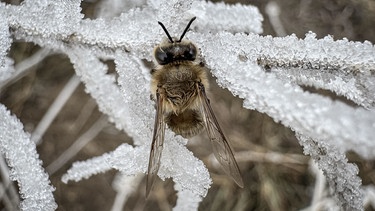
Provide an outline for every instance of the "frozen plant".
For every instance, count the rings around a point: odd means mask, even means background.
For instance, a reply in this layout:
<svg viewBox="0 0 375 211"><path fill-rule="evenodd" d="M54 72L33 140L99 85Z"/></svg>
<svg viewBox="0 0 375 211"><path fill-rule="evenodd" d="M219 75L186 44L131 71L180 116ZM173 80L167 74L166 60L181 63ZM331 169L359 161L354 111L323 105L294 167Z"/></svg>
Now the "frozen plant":
<svg viewBox="0 0 375 211"><path fill-rule="evenodd" d="M19 191L21 196L24 200L21 202L20 207L23 210L36 210L34 211L43 210L55 210L57 207L52 193L54 189L50 184L47 173L45 171L42 167L36 148L35 143L30 140L30 134L24 132L22 123L6 109L4 105L0 105L0 150L6 159L8 164L11 168L10 176L11 180L17 181L19 186Z"/></svg>
<svg viewBox="0 0 375 211"><path fill-rule="evenodd" d="M15 39L34 43L46 49L65 54L69 57L80 80L85 84L86 90L96 101L100 109L118 129L124 130L133 138L135 146L124 144L112 152L84 161L74 163L62 179L64 182L80 180L113 168L128 176L146 172L153 128L154 109L149 97L150 75L142 60L152 61L152 48L165 36L156 21L162 21L172 35L179 34L181 30L194 15L197 19L186 36L198 45L208 67L220 86L227 89L244 100L244 107L262 112L295 131L305 152L318 161L318 166L323 170L340 206L349 210L363 210L363 198L361 194L361 184L355 164L348 164L344 153L352 149L366 159L373 159L375 155L375 115L374 111L375 101L375 48L370 42L352 42L345 39L335 41L329 36L317 40L314 33L308 33L305 39L299 39L294 35L278 38L260 36L262 17L256 7L240 5L229 5L190 0L186 1L130 1L126 4L115 1L105 1L97 19L84 19L80 11L80 0L25 0L19 6L0 3L0 82L8 80L14 73L13 61L6 56L12 42L11 36ZM206 195L211 183L207 167L185 147L186 140L167 131L158 176L163 179L172 178L179 195L175 210L196 210L200 202ZM350 100L359 106L353 107L327 97L305 91L301 86L310 86L329 90ZM108 68L102 60L114 60L119 79L107 73ZM19 133L20 127L13 129L14 133L0 130L0 140L18 138L9 134ZM23 210L32 210L32 206L25 202L30 198L38 202L28 191L21 194L24 201ZM37 189L43 199L50 195L50 186ZM35 145L21 145L24 151L35 150ZM8 163L13 168L14 157L8 156ZM48 198L50 209L56 208L53 200ZM18 153L15 149L2 147L12 153ZM28 181L26 189L36 184ZM15 178L24 177L15 171ZM4 110L1 115L10 115ZM115 3L118 7L109 7ZM5 120L2 125L8 126Z"/></svg>

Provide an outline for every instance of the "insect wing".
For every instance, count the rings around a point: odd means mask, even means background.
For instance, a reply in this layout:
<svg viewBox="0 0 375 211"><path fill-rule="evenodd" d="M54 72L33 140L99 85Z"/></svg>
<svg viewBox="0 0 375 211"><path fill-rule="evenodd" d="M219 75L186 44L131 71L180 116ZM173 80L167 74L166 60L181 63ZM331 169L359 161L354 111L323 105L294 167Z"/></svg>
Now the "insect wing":
<svg viewBox="0 0 375 211"><path fill-rule="evenodd" d="M166 124L165 125L163 114L164 114L163 97L157 92L156 97L157 95L156 104L156 112L154 128L153 136L149 160L148 171L146 186L146 197L149 195L150 191L155 180L160 166L160 160L163 148L165 130Z"/></svg>
<svg viewBox="0 0 375 211"><path fill-rule="evenodd" d="M226 174L231 176L236 183L241 187L244 187L243 181L241 176L237 162L235 160L234 156L230 147L220 127L216 118L210 105L209 99L207 97L203 83L198 85L199 92L199 96L201 104L201 111L204 117L207 132L213 147L213 151L215 156L219 162L222 166Z"/></svg>

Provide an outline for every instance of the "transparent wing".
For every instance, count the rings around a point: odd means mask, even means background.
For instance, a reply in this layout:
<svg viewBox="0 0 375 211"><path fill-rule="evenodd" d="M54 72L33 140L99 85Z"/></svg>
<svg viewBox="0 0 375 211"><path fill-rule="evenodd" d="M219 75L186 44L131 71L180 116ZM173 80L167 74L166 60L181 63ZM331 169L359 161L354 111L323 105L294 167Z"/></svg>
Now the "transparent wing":
<svg viewBox="0 0 375 211"><path fill-rule="evenodd" d="M163 97L159 94L158 90L156 96L157 94L156 105L156 112L154 128L153 136L149 160L147 179L146 186L146 197L149 195L150 191L155 180L160 166L160 160L163 148L165 129L165 124L163 114L164 114Z"/></svg>
<svg viewBox="0 0 375 211"><path fill-rule="evenodd" d="M238 186L244 187L243 181L239 170L238 165L235 159L231 149L219 125L217 120L210 105L209 99L207 97L203 84L198 83L199 96L201 104L201 111L204 117L207 132L213 147L213 151L215 156L219 162L222 166L224 170L227 175L231 176Z"/></svg>

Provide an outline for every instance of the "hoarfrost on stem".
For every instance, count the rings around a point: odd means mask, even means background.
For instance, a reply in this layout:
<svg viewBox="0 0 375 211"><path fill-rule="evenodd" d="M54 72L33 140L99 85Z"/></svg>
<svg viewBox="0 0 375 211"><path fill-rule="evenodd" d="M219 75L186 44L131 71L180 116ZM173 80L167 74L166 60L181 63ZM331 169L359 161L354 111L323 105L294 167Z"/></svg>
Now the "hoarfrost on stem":
<svg viewBox="0 0 375 211"><path fill-rule="evenodd" d="M0 150L7 160L8 165L11 167L11 171L10 175L11 179L18 182L20 194L23 199L20 206L21 210L28 210L32 211L43 210L54 210L58 207L54 200L53 193L54 189L51 185L47 174L43 168L37 152L35 143L30 140L30 134L24 132L22 123L14 116L12 116L8 110L2 105L0 105Z"/></svg>
<svg viewBox="0 0 375 211"><path fill-rule="evenodd" d="M354 164L347 164L343 152L351 150L368 159L375 157L374 149L375 144L372 140L375 135L375 115L373 111L360 108L354 108L338 101L334 101L326 97L304 91L301 87L288 77L288 73L283 73L285 77L280 77L275 73L258 66L259 60L267 51L277 60L283 60L287 63L292 63L297 52L290 52L289 57L284 57L285 47L284 42L294 43L298 45L299 41L293 36L284 38L273 39L270 37L260 38L263 42L259 42L259 35L250 35L240 34L234 35L224 32L213 36L208 40L200 34L193 34L193 39L200 43L208 65L222 87L227 88L234 94L244 99L244 107L257 110L267 114L296 132L311 138L321 144L333 145L337 149L332 151L323 162L336 162L328 165L341 167L339 171L326 173L329 178L331 188L336 194L342 207L355 210L361 210L363 205L360 189L360 180L356 175L359 170L353 170ZM364 73L366 75L374 71L371 61L375 61L375 48L367 43L346 43L346 47L357 49L361 45L370 56L362 57L361 53L354 54L352 60L364 62L358 74ZM308 34L306 38L305 51L310 52L314 50L321 52L324 45L318 45L323 41L314 39ZM339 86L345 86L346 72L338 70L357 62L335 60L339 66L334 70L336 75L343 78L342 82ZM358 87L362 86L366 90L374 90L374 84L361 76L364 80L356 81ZM373 92L363 91L363 100L371 103L374 99ZM350 168L351 179L343 180L347 175L341 174ZM319 64L319 61L314 61L309 55L305 55L307 61L311 61L312 64ZM327 53L319 56L331 60L331 55ZM338 87L326 86L327 89L333 89ZM332 41L333 49L336 43ZM304 147L306 142L300 142ZM323 165L319 165L324 171ZM337 41L342 44L346 42Z"/></svg>
<svg viewBox="0 0 375 211"><path fill-rule="evenodd" d="M346 210L361 210L363 203L363 195L361 189L361 179L357 176L358 172L358 167L353 164L347 163L347 159L344 153L339 149L335 146L332 146L324 142L318 142L297 133L297 137L300 143L304 148L304 153L311 156L314 161L323 172L333 192L341 202L341 206Z"/></svg>
<svg viewBox="0 0 375 211"><path fill-rule="evenodd" d="M258 66L257 60L272 44L274 55L282 55L286 46L282 43L289 42L292 46L291 37L274 39L251 34L249 35L241 34L233 35L226 32L211 36L209 40L203 35L197 33L192 36L200 45L205 56L206 61L212 72L217 78L219 85L230 90L234 94L244 99L244 107L257 110L265 113L296 131L317 140L325 140L337 146L345 151L353 150L365 158L375 158L375 143L371 140L375 135L375 112L361 108L354 108L343 103L317 94L306 92L298 85L284 77L280 79L273 72L269 72ZM368 43L356 43L355 49L362 45L372 57L368 56L363 62L370 61L375 61L375 47L367 48ZM366 80L367 84L357 83L370 90L374 88L374 84ZM366 100L374 100L372 91L363 94ZM374 68L370 66L360 70L366 74L373 72ZM323 45L311 45L310 49L306 44L305 50L310 51ZM354 59L360 60L362 55L358 53ZM330 54L319 55L330 59ZM288 57L294 59L291 52ZM348 49L353 45L347 44ZM347 86L344 81L342 87ZM320 40L314 40L318 44Z"/></svg>
<svg viewBox="0 0 375 211"><path fill-rule="evenodd" d="M172 35L180 34L186 23L193 15L198 17L192 28L195 32L189 32L185 37L197 43L212 74L217 77L219 85L230 90L234 94L244 99L244 107L265 113L300 134L300 143L313 158L321 148L307 148L312 143L304 140L312 139L320 146L333 146L335 150L330 151L319 165L325 171L332 189L336 194L342 206L346 208L361 209L362 198L359 193L360 183L355 165L347 164L344 152L353 150L365 158L375 158L375 145L372 141L375 134L375 115L373 111L375 99L374 70L375 53L374 46L370 42L361 43L344 40L335 41L330 37L316 39L314 33L308 33L305 39L299 39L293 35L282 38L263 37L251 33L262 33L261 25L262 17L257 9L251 6L217 4L199 1L160 1L152 0L126 4L121 6L123 12L117 11L118 16L114 17L103 11L99 14L104 18L90 19L82 19L80 0L64 1L43 0L38 1L26 0L19 6L0 4L0 16L3 21L0 24L0 56L1 66L0 81L6 80L12 73L12 61L5 56L10 46L9 27L14 38L25 40L67 55L73 64L77 74L85 84L87 90L97 102L101 111L109 116L110 121L133 137L135 146L123 144L114 151L82 162L76 162L63 178L64 182L81 179L114 168L126 175L133 175L146 171L151 139L154 110L151 102L148 98L150 77L142 59L151 60L152 47L165 36L156 21L160 21L165 24ZM185 146L187 141L167 131L159 175L162 179L172 177L179 197L175 209L197 209L199 203L206 194L211 182L207 169ZM319 95L305 92L300 85L326 89L346 97L361 107L355 108ZM119 79L107 73L108 69L102 60L114 60ZM328 171L327 165L339 167L337 172ZM12 124L6 121L1 123L4 128ZM351 181L344 180L346 169ZM237 32L246 32L251 34L231 34ZM49 207L54 210L55 205L52 201ZM4 117L9 116L3 107ZM35 184L28 184L27 188L31 188ZM47 186L44 191L51 191ZM32 196L27 193L24 197Z"/></svg>
<svg viewBox="0 0 375 211"><path fill-rule="evenodd" d="M14 71L13 64L13 60L6 56L9 49L12 41L10 37L9 27L6 21L1 21L0 24L0 83L1 83L11 77ZM0 6L0 19L2 20L6 20L5 9Z"/></svg>

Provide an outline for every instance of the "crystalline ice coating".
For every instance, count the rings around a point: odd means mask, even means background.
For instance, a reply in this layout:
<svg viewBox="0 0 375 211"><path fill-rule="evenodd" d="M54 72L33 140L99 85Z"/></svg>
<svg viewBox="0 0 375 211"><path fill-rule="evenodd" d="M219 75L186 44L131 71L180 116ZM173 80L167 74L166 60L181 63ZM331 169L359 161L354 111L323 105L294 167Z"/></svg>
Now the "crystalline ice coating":
<svg viewBox="0 0 375 211"><path fill-rule="evenodd" d="M134 174L146 171L155 114L153 103L149 98L149 72L140 59L152 60L152 48L166 36L156 21L162 21L173 36L179 36L191 17L197 16L197 21L192 24L191 31L185 35L200 47L208 67L217 78L220 86L228 88L234 94L244 99L244 106L267 114L304 136L313 138L319 146L301 140L306 152L312 155L319 149L329 148L325 143L336 148L323 157L320 167L325 170L331 186L342 203L343 207L360 208L361 199L359 192L360 181L355 175L359 172L355 165L347 164L343 152L353 150L367 158L374 158L375 143L371 142L375 134L375 114L371 111L360 108L353 108L318 95L304 92L298 85L311 86L330 90L346 97L359 105L368 109L373 109L375 105L375 88L374 79L375 53L374 46L368 42L363 43L351 42L346 39L335 41L329 36L319 40L313 32L307 34L305 39L299 39L294 35L281 38L264 37L252 34L230 34L237 32L251 32L260 33L262 17L257 9L251 6L218 4L199 1L162 1L150 0L119 7L124 8L124 12L114 18L83 20L79 0L65 1L42 0L38 1L26 0L19 6L0 4L0 18L6 20L0 24L0 59L2 66L9 70L13 62L5 57L10 44L8 30L10 26L15 37L68 55L82 81L85 83L86 89L97 101L101 111L109 116L119 129L123 129L133 138L136 146L122 145L114 151L83 162L75 163L63 178L64 181L81 179L114 168L127 174ZM172 177L176 184L179 196L175 210L197 209L199 203L206 194L211 182L208 172L204 165L185 148L186 140L174 136L167 130L159 177L164 178ZM107 74L107 68L100 59L114 59L119 76L118 81L112 76ZM12 171L12 177L16 179L28 174L15 167ZM34 189L35 183L20 187L21 191L26 192ZM24 207L38 206L38 202L25 200ZM7 71L1 78L7 77L13 72ZM13 167L18 163L14 160L9 160ZM48 177L42 181L48 183ZM36 161L33 165L41 165ZM137 7L142 3L142 8Z"/></svg>
<svg viewBox="0 0 375 211"><path fill-rule="evenodd" d="M261 38L256 35L231 35L227 33L221 33L213 36L208 40L196 33L191 35L192 39L197 41L205 57L207 64L211 71L218 79L219 84L245 99L244 104L272 116L275 120L280 121L284 124L291 127L295 130L314 138L323 138L330 141L332 144L343 146L345 150L353 150L366 158L375 157L373 150L375 143L371 141L375 132L374 113L360 108L353 108L339 102L335 102L325 97L314 94L304 93L302 89L295 85L290 84L287 80L280 80L272 74L267 73L263 70L255 65L257 55L251 54L254 47L272 41L269 39ZM237 58L239 54L244 54L250 59L246 62L237 62ZM314 43L319 44L319 41L315 41L314 35L307 35L307 39L311 46ZM362 96L369 100L372 99L373 92L365 92ZM302 108L296 105L295 101L306 102L306 106ZM373 49L367 53L374 55ZM346 118L345 125L341 120ZM316 50L320 49L316 47L310 47ZM267 50L263 49L262 54ZM339 72L336 77L340 77ZM341 81L335 81L336 84Z"/></svg>
<svg viewBox="0 0 375 211"><path fill-rule="evenodd" d="M97 17L106 18L108 19L111 18L119 16L121 13L129 11L131 9L137 8L141 6L146 4L146 0L129 0L125 1L121 0L103 0L98 3L96 15Z"/></svg>
<svg viewBox="0 0 375 211"><path fill-rule="evenodd" d="M4 57L3 63L0 67L0 84L1 84L5 81L6 81L10 78L11 78L15 71L14 68L14 62L11 58L7 57Z"/></svg>
<svg viewBox="0 0 375 211"><path fill-rule="evenodd" d="M36 151L36 147L34 143L30 141L30 135L24 132L22 123L15 117L10 115L10 112L2 105L0 105L0 150L5 155L8 164L11 168L11 179L17 181L19 186L21 196L23 199L20 206L22 210L55 210L57 206L54 200L52 192L55 190L51 185L47 175L42 167Z"/></svg>
<svg viewBox="0 0 375 211"><path fill-rule="evenodd" d="M177 184L175 184L175 189L179 192L179 196L180 196L177 200L176 205L173 210L180 211L180 210L183 211L198 210L198 207L199 203L202 199L201 197L197 196L190 191L189 190L185 190L182 188Z"/></svg>
<svg viewBox="0 0 375 211"><path fill-rule="evenodd" d="M129 57L129 56L118 51L115 56L116 70L119 75L118 81L121 87L124 103L128 108L130 112L126 115L131 119L128 124L128 132L134 139L134 143L137 145L141 145L150 144L152 137L153 120L155 113L153 103L150 99L149 84L150 84L149 77L149 71L141 62Z"/></svg>
<svg viewBox="0 0 375 211"><path fill-rule="evenodd" d="M243 5L239 4L231 5L225 4L221 2L217 3L208 2L204 1L194 1L190 10L189 13L197 17L197 20L194 28L196 28L201 32L208 33L206 32L215 33L222 31L262 33L263 29L261 24L263 20L263 18L259 11L256 7L249 5Z"/></svg>
<svg viewBox="0 0 375 211"><path fill-rule="evenodd" d="M51 0L39 1L27 0L22 2L21 6L9 6L8 8L10 25L20 26L19 32L31 35L38 35L44 37L53 36L51 37L66 36L72 34L77 29L79 21L83 18L83 14L80 13L80 0L72 0L68 1L60 0Z"/></svg>
<svg viewBox="0 0 375 211"><path fill-rule="evenodd" d="M75 181L79 181L90 176L110 170L110 169L115 168L121 171L128 175L133 175L140 172L144 172L145 166L146 165L134 165L136 160L138 164L140 163L139 156L143 158L145 157L139 149L141 148L134 148L126 144L122 144L115 151L108 153L102 155L88 160L74 163L72 168L62 177L62 181L66 183L71 180ZM120 154L122 159L118 159ZM147 159L142 159L144 163Z"/></svg>
<svg viewBox="0 0 375 211"><path fill-rule="evenodd" d="M304 146L304 153L310 155L324 173L332 191L337 197L342 207L346 210L363 210L363 196L360 189L361 185L361 179L357 176L358 172L357 166L352 164L348 163L344 153L337 147L331 146L322 141L317 142L310 139L300 134L297 134L300 144Z"/></svg>
<svg viewBox="0 0 375 211"><path fill-rule="evenodd" d="M9 60L9 58L7 62L6 59L7 51L8 51L11 45L11 40L10 36L9 29L7 22L6 23L7 18L5 14L5 10L4 5L0 3L0 50L0 81L3 79L2 74L5 74L1 72L5 71L4 72L8 70Z"/></svg>
<svg viewBox="0 0 375 211"><path fill-rule="evenodd" d="M107 68L102 62L89 51L78 48L71 49L68 55L75 68L76 72L81 78L82 81L85 82L86 87L86 91L90 93L94 99L96 99L99 105L99 109L104 113L110 116L115 123L118 128L122 129L126 127L126 122L127 120L123 114L125 111L121 101L117 100L122 98L119 87L115 83L115 79L113 76L106 74Z"/></svg>

